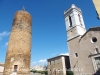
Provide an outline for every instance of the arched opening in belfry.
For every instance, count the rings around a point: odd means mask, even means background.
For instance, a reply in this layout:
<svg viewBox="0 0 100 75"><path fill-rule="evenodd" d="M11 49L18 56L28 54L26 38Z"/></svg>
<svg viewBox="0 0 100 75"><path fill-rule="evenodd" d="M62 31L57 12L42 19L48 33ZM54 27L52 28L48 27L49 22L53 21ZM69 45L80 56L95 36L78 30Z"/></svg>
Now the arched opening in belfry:
<svg viewBox="0 0 100 75"><path fill-rule="evenodd" d="M70 24L69 26L72 27L72 21L71 16L69 16L69 20Z"/></svg>

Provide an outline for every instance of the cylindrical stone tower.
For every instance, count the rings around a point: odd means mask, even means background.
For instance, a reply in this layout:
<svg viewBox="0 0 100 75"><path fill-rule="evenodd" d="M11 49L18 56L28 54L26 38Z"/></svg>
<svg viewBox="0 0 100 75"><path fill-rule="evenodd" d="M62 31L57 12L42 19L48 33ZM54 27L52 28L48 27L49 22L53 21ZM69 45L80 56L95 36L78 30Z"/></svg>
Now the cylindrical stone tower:
<svg viewBox="0 0 100 75"><path fill-rule="evenodd" d="M31 16L27 11L23 10L20 10L16 12L14 18L12 26L12 29L10 35L8 46L6 57L4 69L4 74L2 75L14 75L12 74L19 75L26 75L26 74L28 75L30 72L30 65L31 49L31 41L32 31L31 33L32 20Z"/></svg>

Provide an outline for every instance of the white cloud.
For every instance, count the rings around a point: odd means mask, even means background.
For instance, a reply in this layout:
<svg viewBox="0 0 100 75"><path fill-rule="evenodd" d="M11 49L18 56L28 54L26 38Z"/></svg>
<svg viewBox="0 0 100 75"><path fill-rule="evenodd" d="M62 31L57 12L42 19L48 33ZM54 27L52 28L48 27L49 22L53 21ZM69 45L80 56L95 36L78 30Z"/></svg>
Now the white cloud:
<svg viewBox="0 0 100 75"><path fill-rule="evenodd" d="M7 47L8 46L8 42L7 42L1 47Z"/></svg>
<svg viewBox="0 0 100 75"><path fill-rule="evenodd" d="M0 37L8 36L10 33L11 32L3 31L4 32L0 33Z"/></svg>
<svg viewBox="0 0 100 75"><path fill-rule="evenodd" d="M32 67L34 65L41 65L42 66L47 64L47 60L46 59L42 59L38 61L36 61L31 63Z"/></svg>
<svg viewBox="0 0 100 75"><path fill-rule="evenodd" d="M46 63L48 61L46 59L42 59L38 61L41 63Z"/></svg>
<svg viewBox="0 0 100 75"><path fill-rule="evenodd" d="M69 53L62 53L59 55L68 55L69 57Z"/></svg>
<svg viewBox="0 0 100 75"><path fill-rule="evenodd" d="M10 33L11 32L3 31L4 32L0 33L0 40L2 40L2 38L9 35Z"/></svg>
<svg viewBox="0 0 100 75"><path fill-rule="evenodd" d="M7 43L6 41L5 46L8 46L8 42Z"/></svg>

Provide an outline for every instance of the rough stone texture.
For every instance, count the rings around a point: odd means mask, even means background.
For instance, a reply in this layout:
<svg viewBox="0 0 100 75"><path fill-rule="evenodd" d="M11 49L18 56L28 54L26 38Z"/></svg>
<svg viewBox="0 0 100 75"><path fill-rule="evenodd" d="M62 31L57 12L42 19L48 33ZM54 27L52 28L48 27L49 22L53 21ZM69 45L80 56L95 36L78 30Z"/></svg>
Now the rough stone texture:
<svg viewBox="0 0 100 75"><path fill-rule="evenodd" d="M47 74L36 73L30 72L30 74L22 74L25 75L45 75ZM3 75L3 73L0 73L0 75ZM21 74L16 74L19 75L23 75Z"/></svg>
<svg viewBox="0 0 100 75"><path fill-rule="evenodd" d="M14 71L14 65L18 65L17 72L17 74L23 75L25 74L29 74L30 72L30 64L31 48L31 34L32 36L31 30L32 20L31 16L27 11L21 10L19 12L18 10L15 14L12 26L12 30L11 31L9 40L8 47L6 55L5 65L4 68L5 66L4 70L4 74L2 75L9 75L13 73Z"/></svg>
<svg viewBox="0 0 100 75"><path fill-rule="evenodd" d="M100 18L100 0L93 0L94 5L96 9L99 20Z"/></svg>

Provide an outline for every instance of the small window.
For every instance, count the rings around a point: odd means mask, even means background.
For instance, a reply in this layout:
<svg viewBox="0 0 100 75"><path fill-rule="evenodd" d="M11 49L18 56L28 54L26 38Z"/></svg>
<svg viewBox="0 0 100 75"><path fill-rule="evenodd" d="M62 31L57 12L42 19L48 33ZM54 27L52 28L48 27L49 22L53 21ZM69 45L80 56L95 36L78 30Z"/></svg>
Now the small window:
<svg viewBox="0 0 100 75"><path fill-rule="evenodd" d="M17 72L18 65L14 65L14 72Z"/></svg>
<svg viewBox="0 0 100 75"><path fill-rule="evenodd" d="M75 56L78 57L78 53L75 53Z"/></svg>
<svg viewBox="0 0 100 75"><path fill-rule="evenodd" d="M93 43L97 42L97 38L95 37L93 37L92 40Z"/></svg>
<svg viewBox="0 0 100 75"><path fill-rule="evenodd" d="M72 27L72 21L71 16L69 16L69 20L70 24L69 27Z"/></svg>

